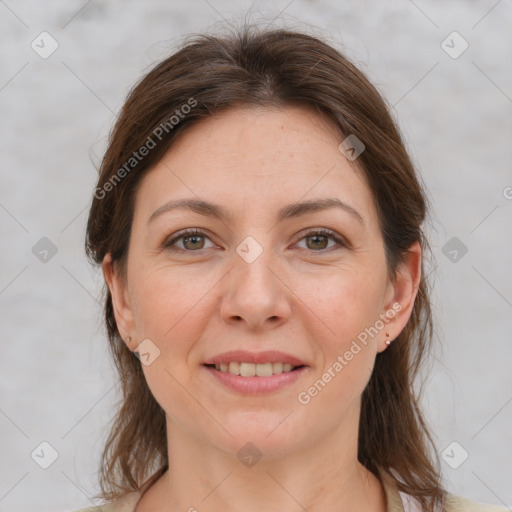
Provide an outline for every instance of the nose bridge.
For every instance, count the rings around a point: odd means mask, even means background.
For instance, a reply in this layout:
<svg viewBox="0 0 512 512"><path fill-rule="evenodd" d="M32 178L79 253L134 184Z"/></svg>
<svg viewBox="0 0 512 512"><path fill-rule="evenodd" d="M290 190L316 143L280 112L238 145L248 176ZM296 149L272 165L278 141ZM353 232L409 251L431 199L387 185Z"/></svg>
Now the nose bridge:
<svg viewBox="0 0 512 512"><path fill-rule="evenodd" d="M274 258L269 234L260 236L258 241L255 236L248 236L237 246L233 264L230 273L230 277L226 282L227 289L224 295L221 310L225 320L242 319L252 326L261 326L270 318L275 325L276 319L283 319L287 317L290 309L287 298L286 288L278 277L279 262Z"/></svg>
<svg viewBox="0 0 512 512"><path fill-rule="evenodd" d="M275 258L271 257L273 252L270 246L270 237L261 235L256 240L256 236L248 236L237 246L234 266L234 274L236 282L236 290L242 290L247 289L251 294L255 300L261 300L273 294L276 287L275 276L271 269L276 266Z"/></svg>

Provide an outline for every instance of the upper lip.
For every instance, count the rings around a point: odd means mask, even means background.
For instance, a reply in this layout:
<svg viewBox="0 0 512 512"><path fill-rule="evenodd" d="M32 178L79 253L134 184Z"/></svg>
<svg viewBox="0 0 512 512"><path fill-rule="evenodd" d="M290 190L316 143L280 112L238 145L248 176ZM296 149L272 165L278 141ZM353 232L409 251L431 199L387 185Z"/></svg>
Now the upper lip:
<svg viewBox="0 0 512 512"><path fill-rule="evenodd" d="M305 362L294 356L281 352L272 350L268 351L252 352L241 350L236 350L223 353L213 357L204 362L205 365L226 363L235 362L244 362L257 364L266 363L272 363L277 362L288 363L294 366L302 366L307 364Z"/></svg>

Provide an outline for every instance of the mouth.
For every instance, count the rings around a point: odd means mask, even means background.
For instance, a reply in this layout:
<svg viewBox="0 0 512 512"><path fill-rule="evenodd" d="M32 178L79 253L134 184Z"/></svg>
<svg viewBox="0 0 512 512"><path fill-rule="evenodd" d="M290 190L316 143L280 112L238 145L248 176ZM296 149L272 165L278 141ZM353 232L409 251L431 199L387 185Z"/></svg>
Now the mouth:
<svg viewBox="0 0 512 512"><path fill-rule="evenodd" d="M232 361L228 363L207 363L202 365L213 379L212 383L219 384L223 388L238 395L247 396L256 396L274 394L286 389L287 388L291 389L294 383L308 373L309 367L306 365L301 365L295 366L290 363L273 362L261 363L253 363Z"/></svg>
<svg viewBox="0 0 512 512"><path fill-rule="evenodd" d="M212 383L219 384L225 389L243 395L256 395L276 393L284 388L290 389L295 382L310 372L311 368L306 364L306 360L302 360L291 354L274 350L267 350L256 352L245 350L234 350L219 354L204 361L203 366L213 379Z"/></svg>
<svg viewBox="0 0 512 512"><path fill-rule="evenodd" d="M242 362L233 362L216 364L205 364L205 366L222 373L226 373L237 376L246 377L261 377L263 378L281 374L293 372L305 367L305 365L299 365L295 366L289 363L277 362L258 363Z"/></svg>

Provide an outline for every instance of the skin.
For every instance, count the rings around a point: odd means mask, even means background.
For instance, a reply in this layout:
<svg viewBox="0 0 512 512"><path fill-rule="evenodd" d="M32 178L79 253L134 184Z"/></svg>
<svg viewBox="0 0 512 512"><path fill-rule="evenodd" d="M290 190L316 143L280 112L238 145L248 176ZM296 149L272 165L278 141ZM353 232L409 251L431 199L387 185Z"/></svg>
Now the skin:
<svg viewBox="0 0 512 512"><path fill-rule="evenodd" d="M420 280L421 249L414 243L396 276L389 276L374 201L361 172L337 149L344 136L310 107L258 108L234 108L199 122L181 136L158 164L146 174L137 193L125 280L107 255L102 268L113 297L115 315L123 337L131 336L130 350L136 350L141 340L151 339L161 354L143 370L152 394L166 412L170 469L144 494L136 512L197 510L214 512L299 511L386 511L385 496L380 481L357 461L357 438L361 396L371 374L377 353L387 349L386 338L395 339L409 319ZM206 359L233 349L256 351L272 349L292 354L306 362L308 369L295 383L266 396L243 396L222 386L202 365ZM361 331L372 325L397 302L402 308L306 406L296 400L299 393L308 389L351 345ZM233 218L225 221L186 210L166 212L147 223L153 212L171 199L200 198L228 208ZM362 218L334 207L277 222L276 211L292 202L337 197L358 211ZM174 252L161 247L183 228L201 228L205 238L178 240L173 246L189 252ZM249 441L264 455L253 467L247 467L237 458L237 451ZM249 235L264 251L250 264L235 249ZM348 240L347 247L310 234L317 228L327 228Z"/></svg>

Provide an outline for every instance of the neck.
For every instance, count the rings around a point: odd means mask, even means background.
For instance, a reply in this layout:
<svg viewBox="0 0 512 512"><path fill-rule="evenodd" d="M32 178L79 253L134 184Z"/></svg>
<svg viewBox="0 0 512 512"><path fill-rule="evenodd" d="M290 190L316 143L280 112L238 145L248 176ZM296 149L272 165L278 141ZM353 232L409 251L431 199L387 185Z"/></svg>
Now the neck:
<svg viewBox="0 0 512 512"><path fill-rule="evenodd" d="M137 508L137 512L184 511L233 512L243 510L247 512L273 511L344 512L386 512L386 499L384 491L378 479L357 461L357 428L354 435L327 434L317 443L306 448L273 458L271 454L266 454L252 466L246 466L233 454L229 454L207 443L201 442L189 432L182 430L167 418L169 469L144 495Z"/></svg>

